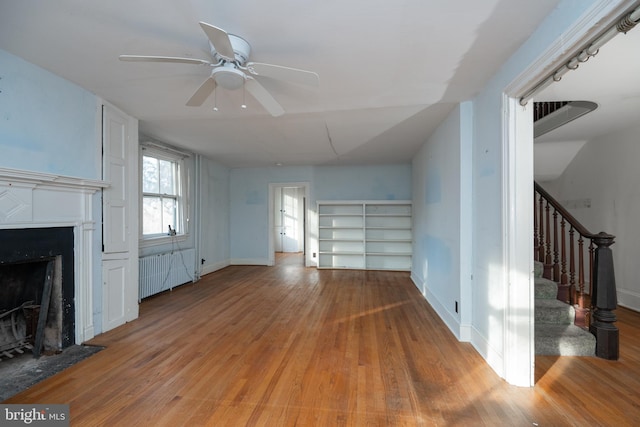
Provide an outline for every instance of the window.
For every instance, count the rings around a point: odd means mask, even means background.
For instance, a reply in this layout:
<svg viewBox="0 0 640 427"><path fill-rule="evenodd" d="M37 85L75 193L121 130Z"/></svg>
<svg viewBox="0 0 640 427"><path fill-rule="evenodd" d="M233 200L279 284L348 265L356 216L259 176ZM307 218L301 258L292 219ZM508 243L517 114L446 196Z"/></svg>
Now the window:
<svg viewBox="0 0 640 427"><path fill-rule="evenodd" d="M142 230L143 238L152 238L170 235L170 230L174 230L178 234L184 234L185 229L183 220L184 216L183 212L184 208L182 185L183 162L180 156L146 147L142 148L142 165L141 170L142 192Z"/></svg>

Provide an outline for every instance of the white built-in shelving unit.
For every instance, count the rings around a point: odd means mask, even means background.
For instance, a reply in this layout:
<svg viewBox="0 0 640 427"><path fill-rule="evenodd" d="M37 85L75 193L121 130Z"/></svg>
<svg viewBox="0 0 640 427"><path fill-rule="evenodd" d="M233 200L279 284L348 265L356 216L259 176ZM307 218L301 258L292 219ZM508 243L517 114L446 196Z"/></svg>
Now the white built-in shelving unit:
<svg viewBox="0 0 640 427"><path fill-rule="evenodd" d="M407 271L411 269L412 250L411 209L411 201L318 201L319 231L318 229L319 255L318 268L347 269L395 270Z"/></svg>

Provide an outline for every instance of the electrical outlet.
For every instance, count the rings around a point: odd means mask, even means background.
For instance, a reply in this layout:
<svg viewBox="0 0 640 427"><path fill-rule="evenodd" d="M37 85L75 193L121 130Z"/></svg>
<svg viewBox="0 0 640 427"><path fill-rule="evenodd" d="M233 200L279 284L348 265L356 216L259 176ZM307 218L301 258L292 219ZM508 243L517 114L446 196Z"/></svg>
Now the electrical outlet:
<svg viewBox="0 0 640 427"><path fill-rule="evenodd" d="M312 257L315 258L316 258L316 254L317 253L313 252Z"/></svg>

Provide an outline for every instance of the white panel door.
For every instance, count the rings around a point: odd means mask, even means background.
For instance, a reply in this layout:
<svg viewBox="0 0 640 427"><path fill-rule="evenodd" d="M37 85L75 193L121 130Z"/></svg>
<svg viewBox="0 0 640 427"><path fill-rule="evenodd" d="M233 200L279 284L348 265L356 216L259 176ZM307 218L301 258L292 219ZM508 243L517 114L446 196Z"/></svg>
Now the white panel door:
<svg viewBox="0 0 640 427"><path fill-rule="evenodd" d="M282 210L282 187L274 188L274 231L273 229L274 237L274 250L277 252L283 252L283 224L282 219L283 215Z"/></svg>
<svg viewBox="0 0 640 427"><path fill-rule="evenodd" d="M102 302L103 332L107 331L136 318L138 314L138 189L137 179L138 161L137 121L108 105L103 105L103 179L109 183L109 187L103 190L103 275Z"/></svg>
<svg viewBox="0 0 640 427"><path fill-rule="evenodd" d="M127 313L126 296L127 298L127 282L129 281L128 260L124 259L117 259L103 261L103 270L102 274L103 280L103 330L106 331L121 325L126 321Z"/></svg>
<svg viewBox="0 0 640 427"><path fill-rule="evenodd" d="M103 190L103 237L104 253L128 252L128 239L127 184L130 178L127 166L127 140L130 132L128 124L128 118L120 114L114 109L104 106L103 115L103 179L110 183L109 187Z"/></svg>
<svg viewBox="0 0 640 427"><path fill-rule="evenodd" d="M304 235L300 232L302 220L301 213L301 199L299 189L294 187L286 187L282 189L282 252L299 252L301 249L301 236Z"/></svg>

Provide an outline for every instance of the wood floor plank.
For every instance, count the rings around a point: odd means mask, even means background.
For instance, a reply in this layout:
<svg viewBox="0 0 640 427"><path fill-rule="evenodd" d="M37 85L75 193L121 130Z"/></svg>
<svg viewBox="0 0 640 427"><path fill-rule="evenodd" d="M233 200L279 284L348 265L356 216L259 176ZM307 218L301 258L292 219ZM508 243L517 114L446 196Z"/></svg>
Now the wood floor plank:
<svg viewBox="0 0 640 427"><path fill-rule="evenodd" d="M400 426L466 426L470 425L541 426L632 426L640 419L640 313L618 309L621 347L619 362L594 358L537 356L535 388L516 388L499 379L469 343L459 343L403 272L374 272L305 268L299 255L279 256L276 267L232 266L204 277L201 281L143 301L139 319L95 338L90 344L107 346L105 350L7 400L7 403L69 403L73 426Z"/></svg>

